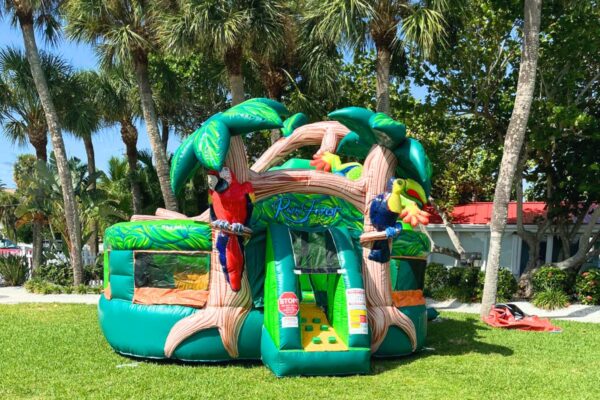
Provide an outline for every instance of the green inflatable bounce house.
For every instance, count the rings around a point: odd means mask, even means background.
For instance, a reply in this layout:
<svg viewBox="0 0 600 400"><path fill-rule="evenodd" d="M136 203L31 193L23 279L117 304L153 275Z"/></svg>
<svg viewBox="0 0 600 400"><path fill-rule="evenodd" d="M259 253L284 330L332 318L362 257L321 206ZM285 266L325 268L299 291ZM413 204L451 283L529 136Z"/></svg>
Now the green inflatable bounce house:
<svg viewBox="0 0 600 400"><path fill-rule="evenodd" d="M423 209L431 189L431 166L421 143L407 136L405 126L384 114L352 106L330 113L330 120L311 124L302 112L291 116L283 105L268 99L250 99L212 117L183 142L172 158L171 185L177 195L200 167L207 172L210 207L204 214L192 217L159 208L155 215L134 215L130 221L111 226L105 233L105 287L99 303L99 319L104 335L115 351L124 355L152 359L170 359L188 362L225 362L235 360L260 360L278 376L309 375L344 375L369 373L372 357L399 357L419 351L426 341L427 317L423 288L426 259L430 246L427 236L412 228L428 222L428 215ZM283 136L250 166L242 137L253 131L278 128ZM310 146L319 148L311 159L293 158L299 149Z"/></svg>

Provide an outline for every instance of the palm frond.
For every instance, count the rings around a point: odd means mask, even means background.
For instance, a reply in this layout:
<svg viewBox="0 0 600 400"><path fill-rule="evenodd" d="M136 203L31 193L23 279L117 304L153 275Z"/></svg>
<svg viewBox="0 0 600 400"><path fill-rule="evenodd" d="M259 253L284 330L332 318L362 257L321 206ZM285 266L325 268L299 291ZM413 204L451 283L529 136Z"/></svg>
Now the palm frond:
<svg viewBox="0 0 600 400"><path fill-rule="evenodd" d="M404 39L404 42L420 50L424 57L429 57L436 45L442 45L446 44L444 35L446 27L446 23L442 12L436 9L418 6L411 10L411 14L403 20L400 36Z"/></svg>

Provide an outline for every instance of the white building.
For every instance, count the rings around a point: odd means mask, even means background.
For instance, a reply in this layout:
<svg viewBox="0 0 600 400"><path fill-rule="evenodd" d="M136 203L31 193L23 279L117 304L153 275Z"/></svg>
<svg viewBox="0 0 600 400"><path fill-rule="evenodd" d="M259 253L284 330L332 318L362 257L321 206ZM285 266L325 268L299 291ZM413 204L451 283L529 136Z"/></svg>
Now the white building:
<svg viewBox="0 0 600 400"><path fill-rule="evenodd" d="M473 263L485 269L489 246L490 230L489 224L491 217L493 202L479 202L455 207L452 216L454 227L466 252L475 258L481 258ZM509 205L507 225L502 240L500 266L511 270L516 277L524 270L528 259L529 249L526 243L517 235L516 216L516 203L512 201ZM558 237L553 234L553 229L551 227L540 244L540 252L537 256L541 263L548 263L558 260L561 245ZM545 216L545 202L525 202L523 206L523 220L525 229L532 232L536 232L538 227L535 222L539 218ZM438 246L454 249L446 230L439 216L434 215L427 229ZM440 254L431 254L427 261L439 263L449 266L459 265L459 261L454 258ZM587 262L586 265L600 267L600 256ZM600 222L594 230L594 232L600 230ZM585 222L580 229L581 233L585 227ZM600 242L595 244L600 248Z"/></svg>

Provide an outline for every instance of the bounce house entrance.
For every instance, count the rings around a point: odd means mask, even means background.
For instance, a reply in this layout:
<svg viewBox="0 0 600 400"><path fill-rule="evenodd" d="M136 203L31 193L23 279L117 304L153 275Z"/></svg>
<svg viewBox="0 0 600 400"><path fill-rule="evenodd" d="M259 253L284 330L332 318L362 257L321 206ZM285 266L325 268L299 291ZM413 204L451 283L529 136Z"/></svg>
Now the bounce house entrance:
<svg viewBox="0 0 600 400"><path fill-rule="evenodd" d="M294 255L295 267L294 272L298 277L300 292L300 325L302 341L302 346L305 351L346 351L348 347L336 332L332 322L336 289L339 284L341 270L333 238L329 230L319 232L290 231Z"/></svg>
<svg viewBox="0 0 600 400"><path fill-rule="evenodd" d="M283 225L270 225L267 230L267 261L265 283L265 331L262 337L261 353L264 361L278 375L294 374L317 375L325 372L339 374L360 373L368 370L370 354L370 343L365 294L361 271L361 264L348 230L344 228L313 230L292 229ZM285 361L295 359L293 365Z"/></svg>

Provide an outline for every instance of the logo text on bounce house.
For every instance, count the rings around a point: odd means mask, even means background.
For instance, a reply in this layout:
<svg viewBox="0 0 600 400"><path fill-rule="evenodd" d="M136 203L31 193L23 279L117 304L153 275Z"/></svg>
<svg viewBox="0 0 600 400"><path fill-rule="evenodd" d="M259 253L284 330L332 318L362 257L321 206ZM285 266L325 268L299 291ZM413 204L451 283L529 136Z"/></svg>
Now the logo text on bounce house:
<svg viewBox="0 0 600 400"><path fill-rule="evenodd" d="M282 217L285 221L295 223L305 223L312 217L321 221L324 218L334 219L338 214L341 209L340 205L331 207L327 206L321 206L319 199L311 199L303 203L296 201L292 202L292 198L285 196L277 197L273 202L273 208L275 211L275 219Z"/></svg>

